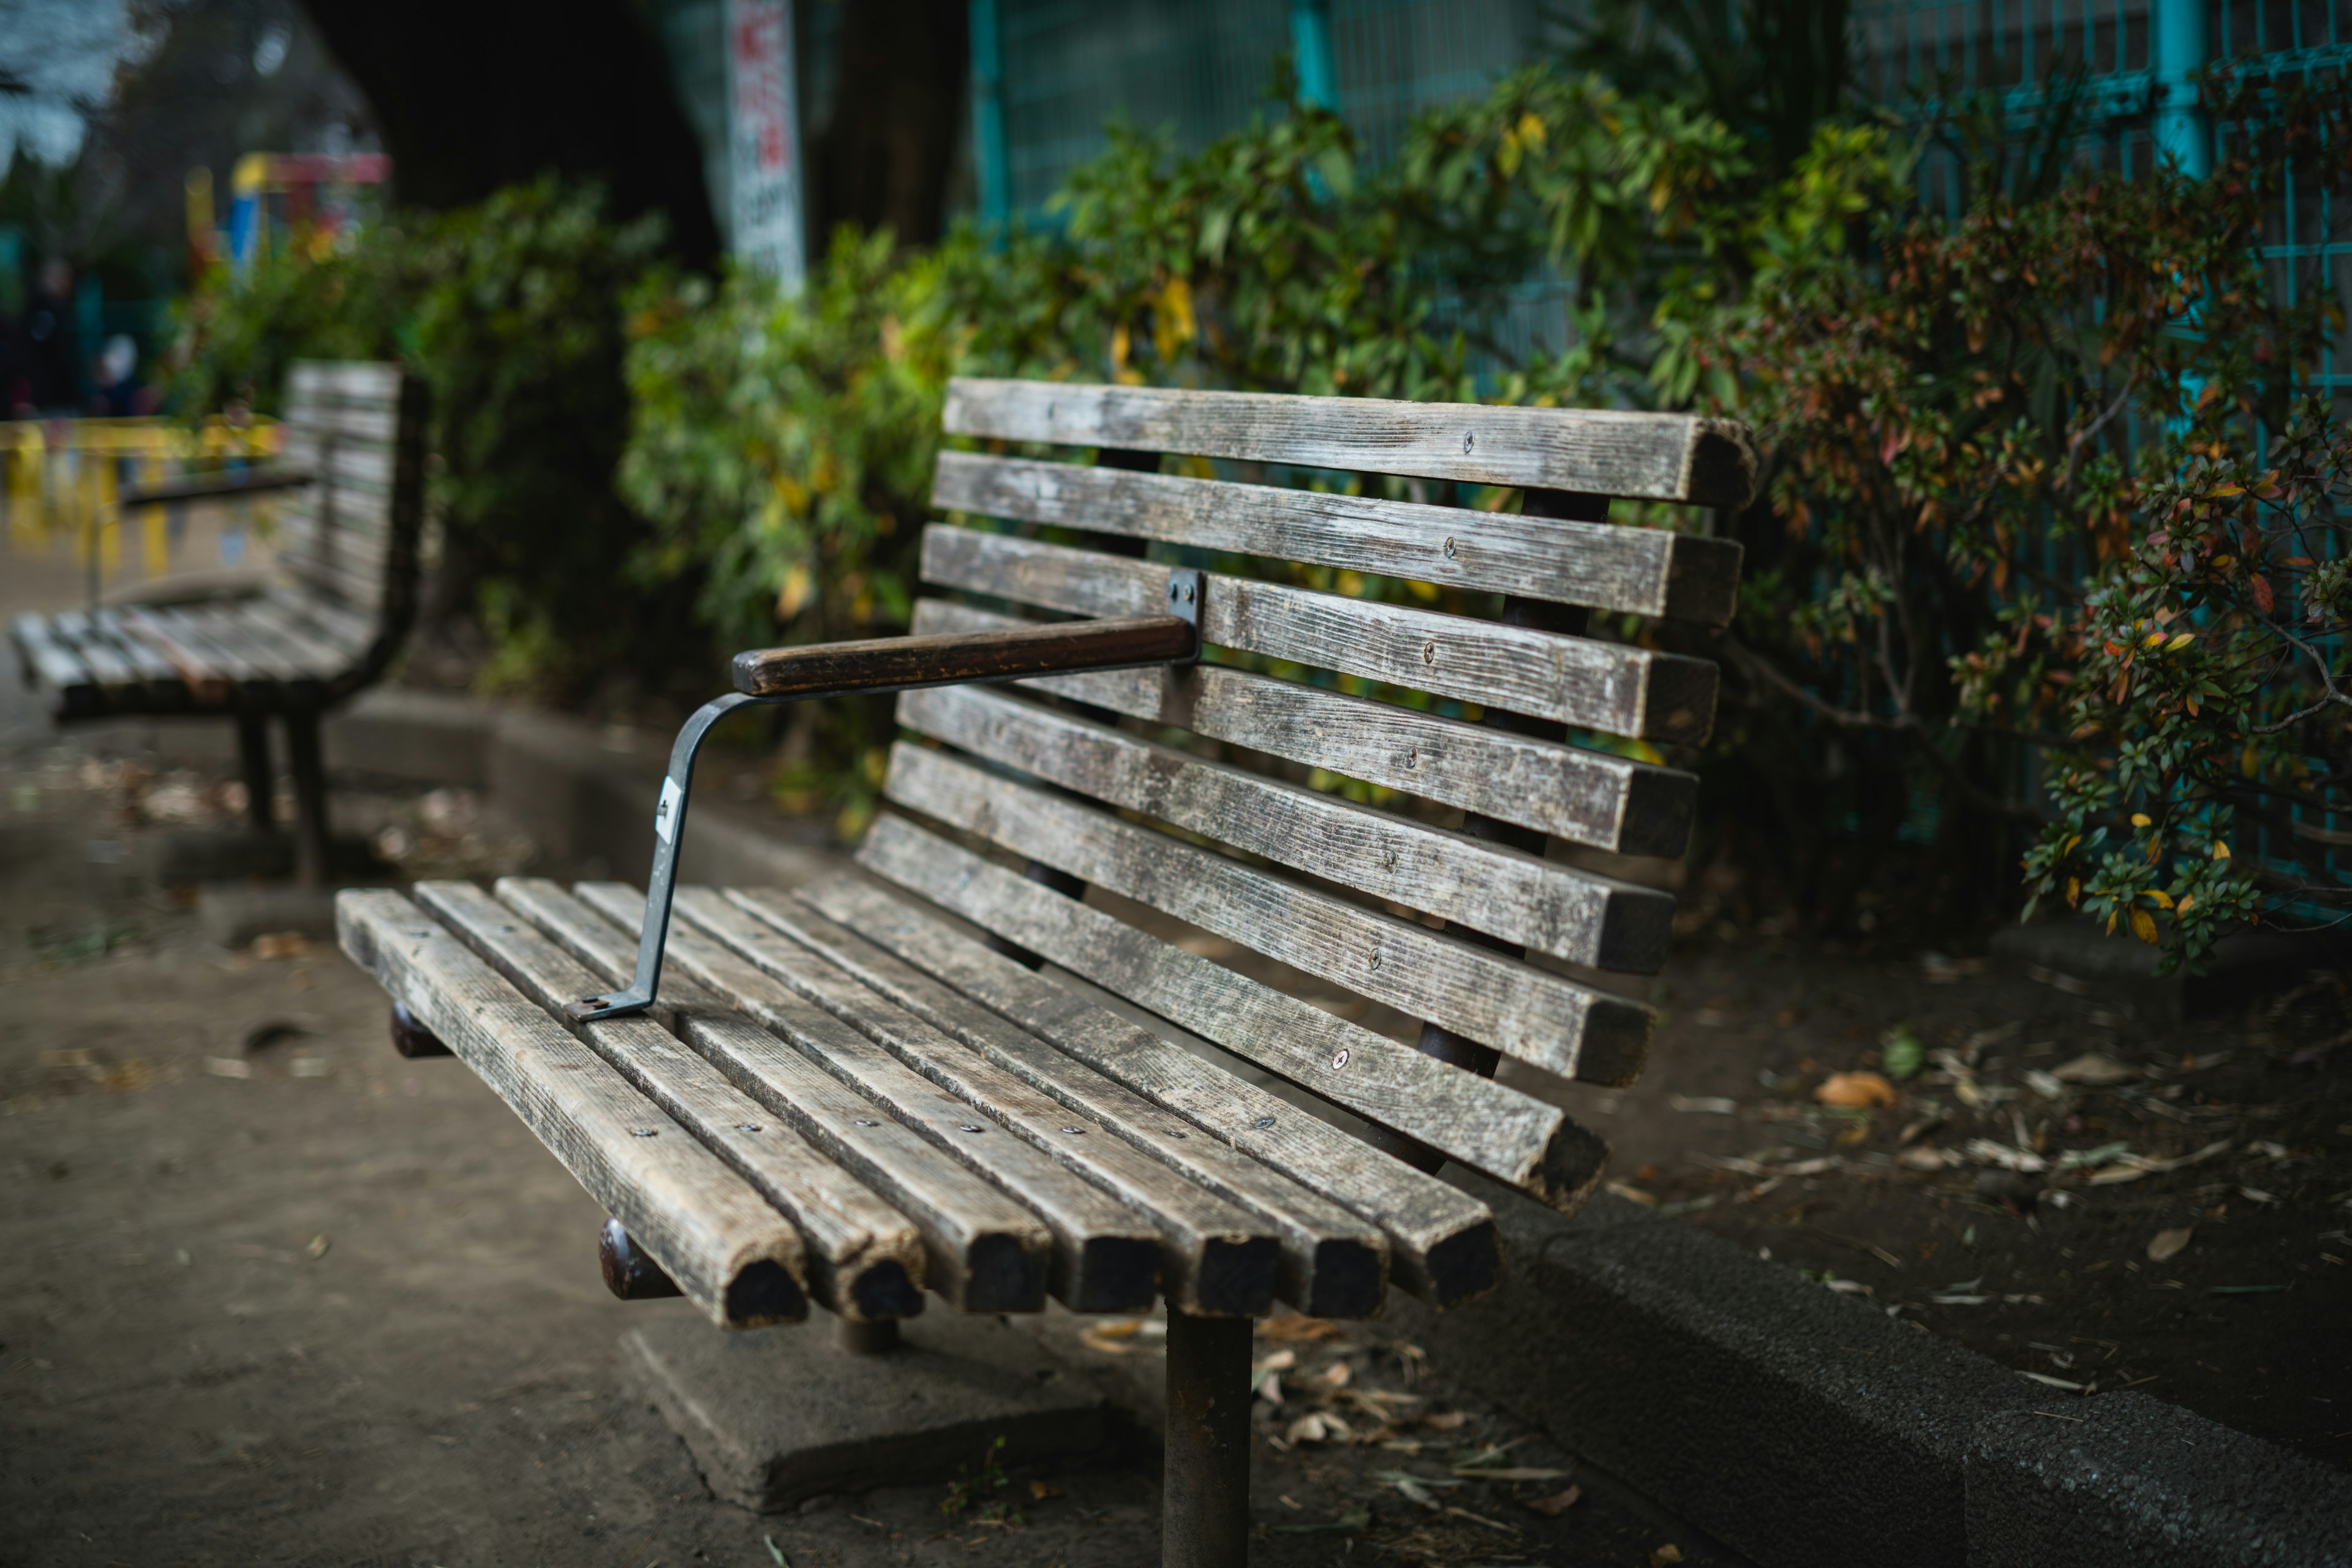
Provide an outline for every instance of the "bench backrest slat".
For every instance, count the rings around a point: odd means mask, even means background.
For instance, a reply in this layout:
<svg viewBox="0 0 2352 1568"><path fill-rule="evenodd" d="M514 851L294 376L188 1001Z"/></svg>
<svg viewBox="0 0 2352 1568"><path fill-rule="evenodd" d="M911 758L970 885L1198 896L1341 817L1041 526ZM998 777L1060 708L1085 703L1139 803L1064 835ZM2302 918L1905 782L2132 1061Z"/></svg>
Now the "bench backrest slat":
<svg viewBox="0 0 2352 1568"><path fill-rule="evenodd" d="M1715 664L1582 627L1584 609L1720 626L1730 618L1741 552L1733 542L1601 521L1611 497L1738 507L1753 489L1753 457L1740 426L1685 416L958 380L947 398L946 430L998 446L941 456L932 500L973 526L931 523L920 552L924 580L963 599L920 602L919 632L1163 613L1172 567L1203 568L1201 664L907 693L883 793L908 816L878 822L863 857L874 871L1336 1101L1554 1202L1571 1202L1597 1171L1599 1141L1511 1090L1402 1045L1425 1025L1563 1078L1621 1085L1638 1076L1654 1012L1531 959L1622 973L1660 969L1672 934L1672 898L1545 854L1544 837L1616 854L1680 855L1690 829L1696 782L1690 773L1573 741L1582 729L1621 750L1703 742L1715 716ZM1114 916L998 869L943 834L1093 887L1156 913ZM1312 1007L1239 972L1269 963L1353 996ZM1521 513L1433 504L1467 484L1529 489ZM1415 500L1347 495L1348 472L1442 481ZM1097 447L1094 463L1036 455L1055 445ZM1264 484L1276 468L1326 490Z"/></svg>
<svg viewBox="0 0 2352 1568"><path fill-rule="evenodd" d="M961 378L950 384L943 417L946 433L1013 441L1145 451L1719 506L1745 506L1754 486L1755 455L1743 426L1688 416L1406 402Z"/></svg>
<svg viewBox="0 0 2352 1568"><path fill-rule="evenodd" d="M289 372L284 459L318 476L316 483L279 502L277 562L299 593L361 614L378 625L404 620L413 601L416 541L423 504L424 386L393 363L299 362Z"/></svg>
<svg viewBox="0 0 2352 1568"><path fill-rule="evenodd" d="M1731 541L1552 518L1484 513L1469 525L1459 509L1405 501L950 451L940 455L931 500L944 510L1181 544L1634 614L1723 625L1729 619L1741 552Z"/></svg>

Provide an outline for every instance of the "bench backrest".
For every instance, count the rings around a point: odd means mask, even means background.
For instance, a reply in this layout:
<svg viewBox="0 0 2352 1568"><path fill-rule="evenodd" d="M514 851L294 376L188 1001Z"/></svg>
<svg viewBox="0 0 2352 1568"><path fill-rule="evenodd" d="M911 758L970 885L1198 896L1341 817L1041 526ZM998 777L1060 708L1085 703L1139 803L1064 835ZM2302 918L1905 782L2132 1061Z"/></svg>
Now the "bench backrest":
<svg viewBox="0 0 2352 1568"><path fill-rule="evenodd" d="M423 513L425 388L394 363L304 361L289 367L283 459L315 475L316 482L278 502L277 565L299 592L371 621L405 624L414 608L417 542Z"/></svg>
<svg viewBox="0 0 2352 1568"><path fill-rule="evenodd" d="M1598 1179L1598 1140L1528 1133L1533 1102L1502 1084L1472 1084L1501 1055L1561 1078L1622 1085L1640 1072L1653 1011L1562 967L1646 974L1661 968L1672 931L1672 897L1546 858L1548 842L1643 857L1683 853L1696 794L1694 775L1624 753L1704 741L1716 706L1714 664L1586 630L1591 611L1722 626L1731 615L1741 551L1726 539L1608 524L1611 497L1740 508L1754 489L1753 450L1741 426L1694 417L960 379L950 389L944 429L990 447L941 454L931 500L972 524L932 523L923 540L924 580L961 596L921 601L917 632L976 629L1038 619L1163 614L1171 567L1205 567L1201 665L908 692L898 720L929 742L898 743L864 862L873 871L1375 1122L1428 1127L1432 1079L1399 1041L1454 1064L1453 1154L1565 1207ZM1518 512L1382 498L1381 476L1402 476L1435 500L1519 490ZM1242 481L1297 469L1357 496ZM1025 881L971 853L972 842L1030 866ZM1119 896L1083 912L1066 897L1083 883ZM1014 453L1092 447L1092 464Z"/></svg>

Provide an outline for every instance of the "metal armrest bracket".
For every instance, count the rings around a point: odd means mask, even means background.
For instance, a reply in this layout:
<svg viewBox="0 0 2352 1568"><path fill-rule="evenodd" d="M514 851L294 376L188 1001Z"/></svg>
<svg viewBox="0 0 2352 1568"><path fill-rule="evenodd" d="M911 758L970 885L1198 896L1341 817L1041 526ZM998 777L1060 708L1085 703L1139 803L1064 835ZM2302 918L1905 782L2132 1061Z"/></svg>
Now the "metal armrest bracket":
<svg viewBox="0 0 2352 1568"><path fill-rule="evenodd" d="M1169 615L1128 619L1068 622L998 631L915 637L752 651L735 656L732 671L737 690L706 703L689 717L675 741L654 814L655 849L633 983L625 990L581 998L565 1009L573 1019L588 1022L640 1013L656 999L695 761L709 731L723 717L744 706L961 684L1011 681L1051 674L1191 664L1197 659L1204 574L1181 568L1171 574L1168 588Z"/></svg>

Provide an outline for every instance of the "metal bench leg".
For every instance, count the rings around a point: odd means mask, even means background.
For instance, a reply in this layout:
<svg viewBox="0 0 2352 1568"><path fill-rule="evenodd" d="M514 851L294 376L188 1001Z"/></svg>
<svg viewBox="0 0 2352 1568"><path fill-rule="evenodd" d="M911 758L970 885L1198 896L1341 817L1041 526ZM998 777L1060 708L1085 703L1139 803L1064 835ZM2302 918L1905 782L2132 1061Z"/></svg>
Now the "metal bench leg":
<svg viewBox="0 0 2352 1568"><path fill-rule="evenodd" d="M1163 1568L1244 1568L1248 1561L1250 1465L1248 1380L1255 1327L1249 1319L1194 1317L1171 1308L1168 1315L1167 1367L1167 1433L1163 1492Z"/></svg>
<svg viewBox="0 0 2352 1568"><path fill-rule="evenodd" d="M273 813L274 779L266 720L259 714L239 714L236 719L238 744L244 782L248 794L248 819L256 833L268 834L275 831Z"/></svg>
<svg viewBox="0 0 2352 1568"><path fill-rule="evenodd" d="M297 871L299 887L320 890L329 885L329 838L327 802L317 713L299 710L286 714L289 767L295 784L297 805Z"/></svg>

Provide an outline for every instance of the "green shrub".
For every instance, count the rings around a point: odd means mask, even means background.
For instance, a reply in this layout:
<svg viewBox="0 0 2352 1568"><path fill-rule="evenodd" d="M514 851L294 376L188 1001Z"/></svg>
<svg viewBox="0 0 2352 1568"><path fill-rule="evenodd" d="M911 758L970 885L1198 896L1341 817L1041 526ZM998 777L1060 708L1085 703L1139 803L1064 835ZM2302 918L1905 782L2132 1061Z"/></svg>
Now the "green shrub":
<svg viewBox="0 0 2352 1568"><path fill-rule="evenodd" d="M657 266L662 237L656 218L617 226L604 220L600 192L548 179L502 191L482 205L443 215L406 214L330 246L299 233L241 275L215 268L185 306L172 394L178 411L192 418L241 405L279 412L286 365L296 357L400 359L426 379L433 393L431 511L441 522L446 571L498 640L488 680L576 695L619 671L657 688L685 661L707 663L708 643L683 614L687 593L654 594L624 581L619 566L646 541L646 528L617 498L610 479L626 436L629 395L621 375L624 295Z"/></svg>

